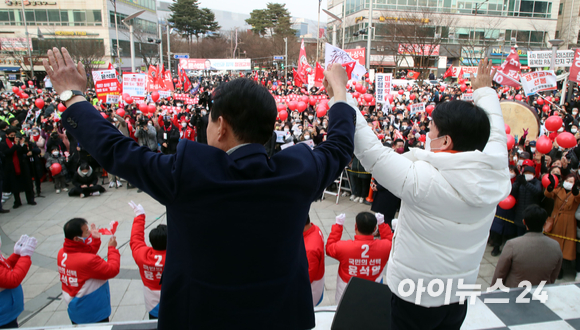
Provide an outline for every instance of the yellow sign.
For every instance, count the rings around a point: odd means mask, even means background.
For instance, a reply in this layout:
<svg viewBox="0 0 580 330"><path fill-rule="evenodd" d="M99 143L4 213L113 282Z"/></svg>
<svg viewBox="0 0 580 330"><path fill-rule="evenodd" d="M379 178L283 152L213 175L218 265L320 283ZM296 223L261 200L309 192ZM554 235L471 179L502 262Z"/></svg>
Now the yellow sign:
<svg viewBox="0 0 580 330"><path fill-rule="evenodd" d="M60 36L86 36L88 32L84 31L55 31L55 35Z"/></svg>
<svg viewBox="0 0 580 330"><path fill-rule="evenodd" d="M355 24L359 22L360 21L362 21L366 18L363 16L359 16L361 17L355 17Z"/></svg>

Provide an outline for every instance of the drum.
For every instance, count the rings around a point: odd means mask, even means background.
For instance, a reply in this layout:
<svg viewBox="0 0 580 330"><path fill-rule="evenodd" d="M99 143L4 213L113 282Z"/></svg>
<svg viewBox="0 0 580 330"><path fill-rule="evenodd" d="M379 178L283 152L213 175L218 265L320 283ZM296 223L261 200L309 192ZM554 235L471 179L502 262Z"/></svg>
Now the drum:
<svg viewBox="0 0 580 330"><path fill-rule="evenodd" d="M540 121L536 110L525 103L517 101L501 101L500 103L505 123L510 126L511 132L509 133L517 139L524 134L524 129L528 130L527 140L532 141L537 140L540 130Z"/></svg>

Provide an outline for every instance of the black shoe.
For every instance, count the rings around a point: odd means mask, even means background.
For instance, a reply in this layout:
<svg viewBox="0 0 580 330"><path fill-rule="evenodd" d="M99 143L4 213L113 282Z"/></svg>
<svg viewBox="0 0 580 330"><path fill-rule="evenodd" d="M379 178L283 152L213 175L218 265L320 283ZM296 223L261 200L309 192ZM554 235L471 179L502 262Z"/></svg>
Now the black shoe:
<svg viewBox="0 0 580 330"><path fill-rule="evenodd" d="M500 255L501 252L499 246L495 246L491 252L491 256L497 257L496 256Z"/></svg>
<svg viewBox="0 0 580 330"><path fill-rule="evenodd" d="M137 193L141 193L144 191L140 189L139 190L138 188Z"/></svg>
<svg viewBox="0 0 580 330"><path fill-rule="evenodd" d="M564 274L562 267L557 278L558 279L563 279L564 275Z"/></svg>
<svg viewBox="0 0 580 330"><path fill-rule="evenodd" d="M33 206L38 204L34 201L32 202L28 202L28 205L32 205Z"/></svg>
<svg viewBox="0 0 580 330"><path fill-rule="evenodd" d="M22 206L21 202L20 204L15 204L13 205L13 209L16 209L20 207L21 206Z"/></svg>
<svg viewBox="0 0 580 330"><path fill-rule="evenodd" d="M0 214L3 214L11 212L9 211L11 210L6 210L2 209L1 211L0 209Z"/></svg>
<svg viewBox="0 0 580 330"><path fill-rule="evenodd" d="M368 205L372 205L372 202L370 202L365 199L363 202L363 204Z"/></svg>

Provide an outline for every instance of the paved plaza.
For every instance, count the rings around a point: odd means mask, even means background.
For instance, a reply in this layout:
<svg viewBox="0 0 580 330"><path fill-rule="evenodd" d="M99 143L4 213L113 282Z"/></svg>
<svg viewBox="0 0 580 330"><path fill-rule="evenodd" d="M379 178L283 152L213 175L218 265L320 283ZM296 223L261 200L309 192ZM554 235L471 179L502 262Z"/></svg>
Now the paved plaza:
<svg viewBox="0 0 580 330"><path fill-rule="evenodd" d="M127 203L132 200L143 205L147 214L146 226L153 228L160 223L166 223L165 208L145 193L137 193L136 189L127 190L125 186L118 189L108 189L102 196L84 198L70 197L65 193L55 194L52 183L44 183L42 187L44 198L37 198L38 205L34 206L25 205L15 210L11 209L13 201L11 197L3 206L12 212L0 215L0 234L2 238L2 251L4 255L11 255L14 243L23 234L36 237L38 241L38 246L32 258L32 266L22 285L24 290L25 310L18 319L21 327L33 327L63 325L70 325L65 303L61 298L61 286L57 271L56 256L64 241L63 228L64 223L74 217L81 217L100 227L107 227L110 221L115 220L120 222L116 234L121 257L121 273L114 279L110 280L112 311L111 322L143 320L148 319L143 296L143 286L129 246L130 233L134 213ZM329 196L325 201L313 203L310 213L311 221L322 229L326 241L337 214L346 213L345 231L342 239L354 239L354 218L360 211L370 211L370 206L353 202L341 197L339 204L335 204L335 197ZM326 256L325 291L322 306L335 306L335 291L338 262ZM484 291L489 286L498 258L490 255L491 247L488 247L482 260L478 281ZM108 236L103 236L99 255L106 256ZM573 269L568 269L565 278L557 283L574 281ZM149 230L145 230L147 238Z"/></svg>

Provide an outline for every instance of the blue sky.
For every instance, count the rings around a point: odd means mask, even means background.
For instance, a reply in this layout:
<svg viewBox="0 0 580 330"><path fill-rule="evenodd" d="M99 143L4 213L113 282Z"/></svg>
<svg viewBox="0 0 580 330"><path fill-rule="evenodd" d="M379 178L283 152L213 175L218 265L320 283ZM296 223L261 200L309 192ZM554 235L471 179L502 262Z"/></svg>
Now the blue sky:
<svg viewBox="0 0 580 330"><path fill-rule="evenodd" d="M253 10L266 8L266 4L269 2L276 3L285 3L290 12L293 17L307 18L308 19L317 20L318 14L318 0L295 0L287 1L265 0L200 0L201 7L235 12L240 13L248 14ZM321 10L321 22L325 22L327 16ZM326 0L322 0L321 8L326 9L327 4Z"/></svg>

